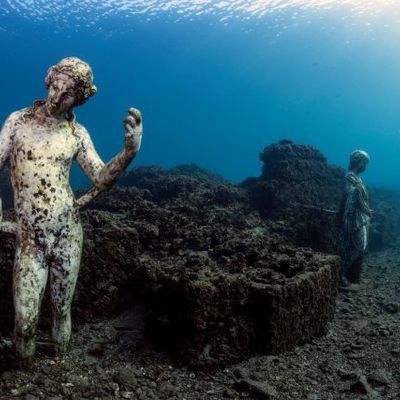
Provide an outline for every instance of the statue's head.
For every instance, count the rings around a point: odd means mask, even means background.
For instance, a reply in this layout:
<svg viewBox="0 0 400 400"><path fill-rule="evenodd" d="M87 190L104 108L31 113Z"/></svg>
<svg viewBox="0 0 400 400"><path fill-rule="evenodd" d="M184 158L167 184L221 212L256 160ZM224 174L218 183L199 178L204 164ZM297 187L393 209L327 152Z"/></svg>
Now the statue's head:
<svg viewBox="0 0 400 400"><path fill-rule="evenodd" d="M74 105L80 105L86 102L88 98L94 95L97 91L96 87L93 83L93 73L91 67L85 62L76 57L68 57L63 59L55 65L49 68L45 81L46 86L48 89L59 80L70 80L72 83L68 86L73 86L69 90L74 93L75 99Z"/></svg>
<svg viewBox="0 0 400 400"><path fill-rule="evenodd" d="M350 158L349 166L349 170L353 171L357 173L364 172L370 159L370 157L367 152L366 152L362 150L356 150L351 153Z"/></svg>

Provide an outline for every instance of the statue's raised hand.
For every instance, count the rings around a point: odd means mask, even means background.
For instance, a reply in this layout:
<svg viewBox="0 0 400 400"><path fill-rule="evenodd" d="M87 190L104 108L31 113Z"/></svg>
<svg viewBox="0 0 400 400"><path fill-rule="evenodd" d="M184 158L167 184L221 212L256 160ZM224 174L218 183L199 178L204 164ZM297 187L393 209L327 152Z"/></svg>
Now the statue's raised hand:
<svg viewBox="0 0 400 400"><path fill-rule="evenodd" d="M139 151L141 144L143 130L142 125L142 118L141 113L138 109L134 108L129 108L128 112L128 116L124 119L125 137L125 151L132 154L136 154Z"/></svg>

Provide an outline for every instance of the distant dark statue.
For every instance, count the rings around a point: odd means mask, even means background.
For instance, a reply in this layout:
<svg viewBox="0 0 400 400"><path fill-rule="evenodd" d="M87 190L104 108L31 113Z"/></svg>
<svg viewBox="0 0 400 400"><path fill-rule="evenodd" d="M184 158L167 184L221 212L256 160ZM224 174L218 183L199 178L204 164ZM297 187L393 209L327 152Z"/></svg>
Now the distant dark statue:
<svg viewBox="0 0 400 400"><path fill-rule="evenodd" d="M359 283L363 259L368 243L368 234L372 212L369 206L368 192L359 175L360 173L364 172L370 159L368 154L364 151L356 150L350 156L349 172L345 175L344 192L339 214L340 218L339 253L341 259L340 282L341 286L346 286L352 283Z"/></svg>
<svg viewBox="0 0 400 400"><path fill-rule="evenodd" d="M11 167L11 177L15 202L16 223L0 221L0 231L15 231L17 242L13 281L15 313L14 343L18 359L21 364L29 363L35 351L35 332L42 300L47 281L49 280L50 296L52 311L52 336L57 354L62 354L67 350L71 333L71 304L76 284L80 264L83 236L78 208L101 191L113 185L139 151L142 137L142 122L140 112L132 107L124 121L124 149L105 165L98 155L87 130L76 121L73 108L84 103L96 93L92 71L88 64L75 57L69 57L50 68L45 81L48 91L46 100L35 101L32 106L13 113L6 120L0 134L0 168L9 160ZM80 199L76 200L69 184L70 167L75 159L94 185L92 192Z"/></svg>

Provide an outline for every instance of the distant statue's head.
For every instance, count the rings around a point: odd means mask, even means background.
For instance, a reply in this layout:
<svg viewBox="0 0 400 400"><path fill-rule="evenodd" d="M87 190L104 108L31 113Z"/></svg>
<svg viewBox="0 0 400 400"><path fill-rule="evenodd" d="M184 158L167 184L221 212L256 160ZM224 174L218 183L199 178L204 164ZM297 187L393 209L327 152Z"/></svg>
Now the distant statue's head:
<svg viewBox="0 0 400 400"><path fill-rule="evenodd" d="M351 153L350 158L349 168L348 169L357 173L364 172L369 161L370 161L370 157L367 152L366 152L362 150L356 150Z"/></svg>
<svg viewBox="0 0 400 400"><path fill-rule="evenodd" d="M74 105L80 105L86 102L88 98L92 96L96 93L97 89L93 82L93 73L91 67L85 62L76 57L68 57L63 59L55 65L49 68L45 81L46 86L48 89L55 80L57 80L60 75L70 77L75 82L74 89L76 101Z"/></svg>

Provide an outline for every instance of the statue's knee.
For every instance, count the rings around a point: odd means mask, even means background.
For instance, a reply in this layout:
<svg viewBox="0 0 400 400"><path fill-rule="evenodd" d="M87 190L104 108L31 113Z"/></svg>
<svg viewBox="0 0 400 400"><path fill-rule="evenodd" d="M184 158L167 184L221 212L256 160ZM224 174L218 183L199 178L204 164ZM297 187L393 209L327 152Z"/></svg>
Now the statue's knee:
<svg viewBox="0 0 400 400"><path fill-rule="evenodd" d="M37 318L21 317L20 318L16 318L15 329L15 333L21 336L26 337L34 336L35 334L37 324L38 320Z"/></svg>

